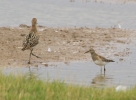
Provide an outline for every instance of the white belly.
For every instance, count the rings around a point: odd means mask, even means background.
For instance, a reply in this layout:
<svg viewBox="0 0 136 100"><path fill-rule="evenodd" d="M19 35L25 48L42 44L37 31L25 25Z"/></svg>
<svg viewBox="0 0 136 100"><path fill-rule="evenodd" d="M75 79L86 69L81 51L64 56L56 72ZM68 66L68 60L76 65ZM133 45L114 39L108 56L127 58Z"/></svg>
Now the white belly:
<svg viewBox="0 0 136 100"><path fill-rule="evenodd" d="M103 66L107 64L109 62L105 62L96 60L94 62L96 65Z"/></svg>

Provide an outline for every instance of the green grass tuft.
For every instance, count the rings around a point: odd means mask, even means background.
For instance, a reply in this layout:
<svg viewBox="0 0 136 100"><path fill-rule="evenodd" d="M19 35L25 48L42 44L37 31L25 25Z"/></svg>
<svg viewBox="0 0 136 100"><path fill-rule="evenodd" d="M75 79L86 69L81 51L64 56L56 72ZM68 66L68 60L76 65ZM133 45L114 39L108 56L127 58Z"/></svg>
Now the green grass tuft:
<svg viewBox="0 0 136 100"><path fill-rule="evenodd" d="M116 92L115 88L111 87L112 88L106 88L102 89L91 87L82 86L72 85L68 85L63 82L55 81L51 82L47 81L36 80L38 79L32 75L31 77L22 76L18 76L8 75L7 76L0 73L0 100L136 100L136 87L130 90L128 90L125 92Z"/></svg>

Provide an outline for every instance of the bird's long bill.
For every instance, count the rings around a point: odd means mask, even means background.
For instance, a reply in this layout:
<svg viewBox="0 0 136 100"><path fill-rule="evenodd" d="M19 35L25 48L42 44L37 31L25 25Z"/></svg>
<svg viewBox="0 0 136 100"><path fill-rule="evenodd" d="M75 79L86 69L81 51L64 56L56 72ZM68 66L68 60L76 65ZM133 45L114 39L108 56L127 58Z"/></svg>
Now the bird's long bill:
<svg viewBox="0 0 136 100"><path fill-rule="evenodd" d="M90 52L88 51L84 52L86 53Z"/></svg>

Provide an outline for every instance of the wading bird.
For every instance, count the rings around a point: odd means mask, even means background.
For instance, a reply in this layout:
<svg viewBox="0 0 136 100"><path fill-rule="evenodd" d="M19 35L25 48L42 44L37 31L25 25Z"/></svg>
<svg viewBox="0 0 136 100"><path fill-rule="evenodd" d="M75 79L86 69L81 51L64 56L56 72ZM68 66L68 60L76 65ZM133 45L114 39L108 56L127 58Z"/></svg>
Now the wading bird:
<svg viewBox="0 0 136 100"><path fill-rule="evenodd" d="M95 53L95 51L92 47L90 50L85 52L86 53L90 52L91 54L92 59L95 64L100 66L104 66L104 73L106 71L105 66L106 64L110 62L115 62L112 60L106 59L106 58ZM102 72L102 67L101 70Z"/></svg>
<svg viewBox="0 0 136 100"><path fill-rule="evenodd" d="M37 26L37 20L38 19L34 18L32 20L32 25L31 29L29 33L25 38L23 42L23 46L22 50L24 51L25 50L30 50L30 53L29 60L28 64L30 64L31 55L36 56L34 57L41 58L32 53L33 49L38 43L39 39L39 35L38 34L36 24Z"/></svg>

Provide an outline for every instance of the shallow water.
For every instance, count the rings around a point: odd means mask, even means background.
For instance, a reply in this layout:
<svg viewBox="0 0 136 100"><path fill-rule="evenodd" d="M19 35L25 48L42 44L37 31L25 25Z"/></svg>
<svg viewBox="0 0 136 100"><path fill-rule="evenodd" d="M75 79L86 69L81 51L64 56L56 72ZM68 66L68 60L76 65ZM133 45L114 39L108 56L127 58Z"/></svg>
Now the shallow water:
<svg viewBox="0 0 136 100"><path fill-rule="evenodd" d="M87 26L88 27L102 27L107 28L111 27L118 26L118 22L120 24L122 28L131 29L135 29L136 24L135 21L136 12L135 14L136 8L136 4L130 3L126 4L118 3L112 3L114 4L106 3L94 2L94 0L88 0L91 2L83 2L83 0L76 0L76 2L71 2L68 0L22 0L17 0L19 1L14 0L6 1L8 0L3 1L1 0L0 7L0 11L1 15L0 20L1 21L0 26L17 26L21 24L25 24L29 25L31 24L30 20L34 17L38 18L38 21L39 25L42 25L50 27L72 27L76 26L81 27Z"/></svg>
<svg viewBox="0 0 136 100"><path fill-rule="evenodd" d="M33 72L39 79L46 80L50 79L51 81L54 80L58 80L66 82L66 83L91 86L91 85L99 87L115 86L118 85L134 86L136 82L136 76L135 74L136 68L132 63L128 62L111 63L107 64L106 68L106 72L104 76L103 72L101 75L100 68L92 62L72 62L68 65L67 65L63 63L56 63L54 64L58 66L50 66L46 67L41 65L38 66L40 67L35 67L31 66L29 70L29 67L18 67L4 68L3 71L6 74L12 73L13 74L23 74Z"/></svg>
<svg viewBox="0 0 136 100"><path fill-rule="evenodd" d="M3 68L3 73L7 74L11 73L16 75L21 74L29 73L33 73L40 79L44 80L48 80L49 79L50 81L55 80L64 81L65 83L82 85L100 87L106 87L111 86L124 85L130 87L131 87L135 86L136 82L136 76L135 72L136 70L135 53L136 55L135 47L135 43L131 43L133 44L128 44L127 47L131 49L130 50L132 53L122 59L124 59L124 61L118 61L120 60L116 57L112 60L115 60L115 62L107 64L106 67L106 71L104 76L104 72L101 73L100 69L101 69L100 67L91 62L91 56L90 58L90 62L86 61L74 62L65 63L61 62L53 62L48 63L48 66L43 66L45 65L40 64L36 67L32 66L26 67L27 66L21 67L11 67Z"/></svg>

